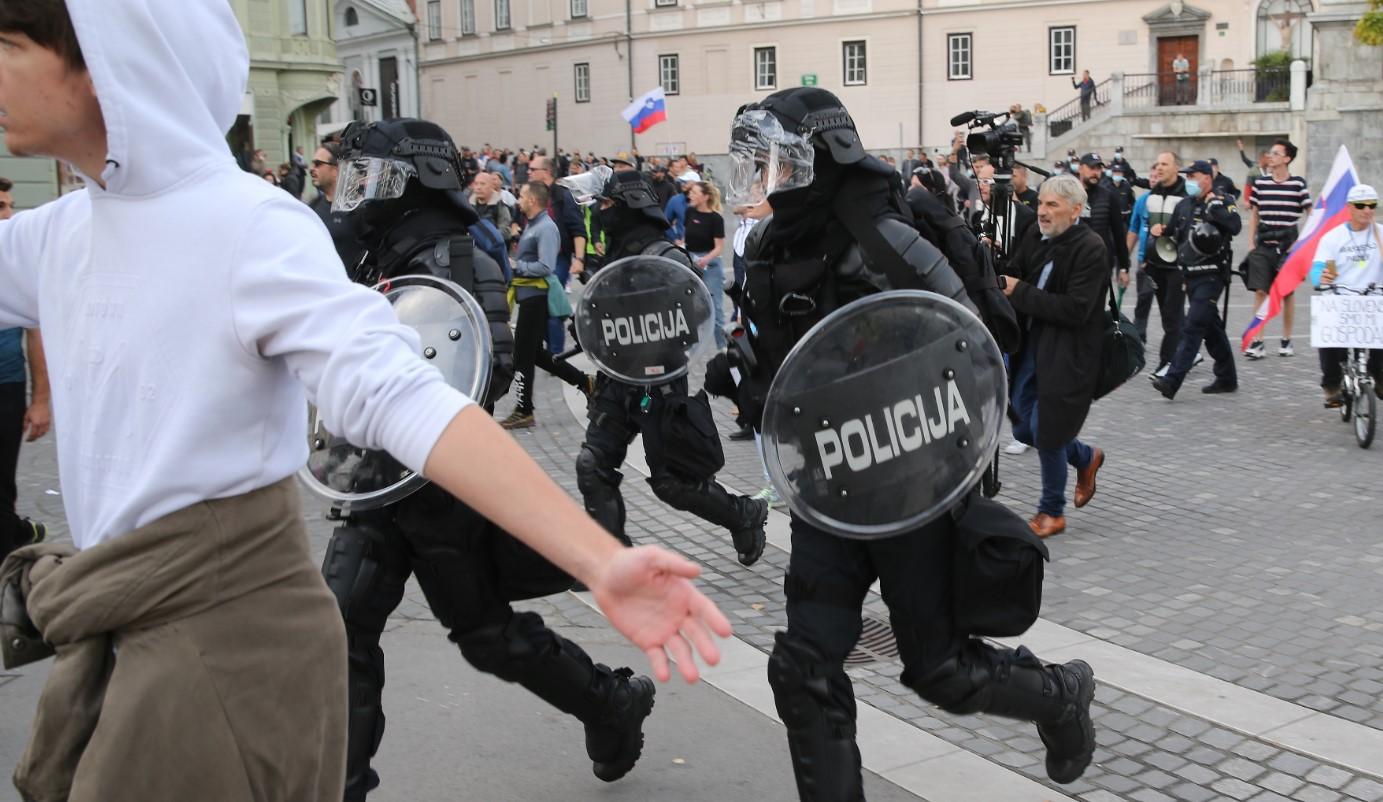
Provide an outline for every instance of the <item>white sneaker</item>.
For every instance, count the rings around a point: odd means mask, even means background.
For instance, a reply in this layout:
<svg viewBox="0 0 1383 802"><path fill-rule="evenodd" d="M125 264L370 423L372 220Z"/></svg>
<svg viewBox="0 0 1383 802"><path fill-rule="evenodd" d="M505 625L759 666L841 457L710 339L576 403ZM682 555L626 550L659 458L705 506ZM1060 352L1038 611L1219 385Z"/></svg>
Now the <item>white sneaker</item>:
<svg viewBox="0 0 1383 802"><path fill-rule="evenodd" d="M1194 359L1192 364L1191 369L1193 369L1204 361L1204 356L1201 352L1197 352Z"/></svg>
<svg viewBox="0 0 1383 802"><path fill-rule="evenodd" d="M1286 339L1281 340L1281 345L1278 352L1280 357L1289 357L1294 356L1294 350L1290 340Z"/></svg>
<svg viewBox="0 0 1383 802"><path fill-rule="evenodd" d="M1170 362L1162 364L1150 377L1150 380L1156 378L1162 378L1166 376L1170 369Z"/></svg>
<svg viewBox="0 0 1383 802"><path fill-rule="evenodd" d="M1013 441L1004 448L1004 453L1011 455L1020 455L1024 453L1029 449L1028 445L1014 439Z"/></svg>
<svg viewBox="0 0 1383 802"><path fill-rule="evenodd" d="M1261 341L1254 341L1248 348L1244 350L1243 354L1246 358L1254 360L1263 359L1265 356L1265 344Z"/></svg>

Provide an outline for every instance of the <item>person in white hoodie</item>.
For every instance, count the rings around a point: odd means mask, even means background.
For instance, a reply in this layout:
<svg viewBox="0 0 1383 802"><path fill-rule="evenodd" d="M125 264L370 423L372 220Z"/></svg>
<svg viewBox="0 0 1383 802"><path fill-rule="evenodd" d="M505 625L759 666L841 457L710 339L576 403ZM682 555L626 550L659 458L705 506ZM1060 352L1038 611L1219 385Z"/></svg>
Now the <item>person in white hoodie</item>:
<svg viewBox="0 0 1383 802"><path fill-rule="evenodd" d="M246 94L249 60L243 34L226 0L8 0L0 5L0 120L11 152L67 160L85 180L86 188L0 224L0 326L43 327L52 381L60 476L76 557L52 572L61 575L85 555L158 527L158 522L274 487L287 488L307 454L306 403L314 402L325 424L361 447L386 449L587 584L614 626L646 653L659 680L669 678L669 654L689 682L698 676L693 649L711 664L719 659L713 634L729 635L729 621L690 584L697 566L657 547L623 548L583 513L483 410L446 384L418 355L418 336L398 321L382 295L348 282L325 227L307 207L237 167L223 139ZM275 787L279 773L244 756L183 751L154 756L186 777L238 762L268 785L229 799L340 799L342 779L325 770L313 792ZM213 643L198 644L203 665L227 661L269 695L297 693L305 656L292 648L223 656ZM146 696L103 701L92 744L113 745L106 716L115 701L126 714L195 686L143 686ZM345 693L326 702L317 721L280 722L344 752L344 734L322 729L344 721ZM296 499L281 555L312 571ZM339 617L312 659L338 662L343 690L346 655ZM177 742L129 730L123 748L137 752ZM227 585L217 575L219 599L251 598L265 587ZM280 617L266 615L242 624L271 643ZM87 798L131 799L105 783ZM323 748L323 767L338 770L344 756ZM505 491L524 485L526 504L510 504ZM191 539L217 536L214 515ZM319 578L311 602L333 604ZM182 647L174 625L159 650ZM146 798L175 798L154 788Z"/></svg>

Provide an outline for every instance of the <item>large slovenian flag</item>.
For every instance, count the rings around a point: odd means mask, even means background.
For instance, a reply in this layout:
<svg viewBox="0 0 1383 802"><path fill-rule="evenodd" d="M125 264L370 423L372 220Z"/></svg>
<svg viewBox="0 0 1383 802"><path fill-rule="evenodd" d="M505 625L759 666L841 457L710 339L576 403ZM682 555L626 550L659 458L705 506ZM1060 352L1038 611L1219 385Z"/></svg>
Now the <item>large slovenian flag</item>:
<svg viewBox="0 0 1383 802"><path fill-rule="evenodd" d="M641 96L629 104L622 112L622 116L633 128L634 133L642 133L653 126L667 119L664 89L660 85Z"/></svg>
<svg viewBox="0 0 1383 802"><path fill-rule="evenodd" d="M1294 292L1310 272L1318 241L1329 231L1348 221L1349 215L1346 200L1349 190L1360 181L1346 147L1342 145L1337 153L1324 188L1269 291L1269 296L1257 311L1243 335L1241 348L1246 349L1258 338L1268 322L1279 313L1284 298Z"/></svg>

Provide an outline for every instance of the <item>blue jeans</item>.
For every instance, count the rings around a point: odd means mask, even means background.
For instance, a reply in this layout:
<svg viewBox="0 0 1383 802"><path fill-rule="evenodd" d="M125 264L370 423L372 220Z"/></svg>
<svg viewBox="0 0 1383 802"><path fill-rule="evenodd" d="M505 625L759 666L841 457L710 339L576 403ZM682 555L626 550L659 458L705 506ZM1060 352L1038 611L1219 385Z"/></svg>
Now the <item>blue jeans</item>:
<svg viewBox="0 0 1383 802"><path fill-rule="evenodd" d="M711 296L714 319L714 336L717 349L724 349L727 345L727 337L724 330L726 320L724 299L725 275L722 260L717 257L710 261L704 270L702 276ZM706 253L691 253L693 260L699 260Z"/></svg>
<svg viewBox="0 0 1383 802"><path fill-rule="evenodd" d="M1078 439L1072 439L1061 448L1037 448L1041 468L1042 492L1038 507L1039 512L1054 516L1063 516L1065 503L1065 488L1068 476L1068 465L1081 470L1089 465L1093 458L1093 449ZM1038 428L1038 382L1035 370L1035 340L1024 349L1014 375L1011 396L1012 407L1020 421L1013 426L1013 436L1020 442L1035 447Z"/></svg>
<svg viewBox="0 0 1383 802"><path fill-rule="evenodd" d="M550 318L547 323L547 346L550 353L555 354L561 353L565 348L566 320L562 318ZM571 256L559 254L553 275L559 280L563 288L567 287L570 276Z"/></svg>

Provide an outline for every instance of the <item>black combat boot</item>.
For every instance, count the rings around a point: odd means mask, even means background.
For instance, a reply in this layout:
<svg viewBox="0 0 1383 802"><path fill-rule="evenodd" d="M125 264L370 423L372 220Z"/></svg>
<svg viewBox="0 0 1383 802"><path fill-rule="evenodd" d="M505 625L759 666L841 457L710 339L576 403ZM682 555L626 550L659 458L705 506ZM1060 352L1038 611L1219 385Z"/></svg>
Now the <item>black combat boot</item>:
<svg viewBox="0 0 1383 802"><path fill-rule="evenodd" d="M1043 665L1026 647L1020 647L996 666L984 712L1035 722L1042 741L1047 748L1046 772L1054 782L1065 784L1078 779L1091 762L1096 744L1093 723L1089 713L1096 685L1092 668L1085 661L1075 660L1062 665Z"/></svg>
<svg viewBox="0 0 1383 802"><path fill-rule="evenodd" d="M746 567L754 564L763 554L766 544L766 534L765 529L770 505L766 499L757 499L746 496L736 498L736 504L740 508L742 525L731 531L732 540L735 545L739 562Z"/></svg>
<svg viewBox="0 0 1383 802"><path fill-rule="evenodd" d="M603 710L595 720L585 721L587 753L593 762L593 771L596 777L606 782L618 781L631 770L641 755L644 739L641 726L654 707L655 685L648 677L634 676L631 669L623 668L612 671L604 664L595 664L593 681L597 687L592 691L604 698Z"/></svg>
<svg viewBox="0 0 1383 802"><path fill-rule="evenodd" d="M733 496L715 481L691 483L666 475L650 479L650 485L658 498L673 507L688 512L730 531L739 562L747 567L753 564L761 557L766 544L765 527L769 509L768 501L744 496Z"/></svg>

